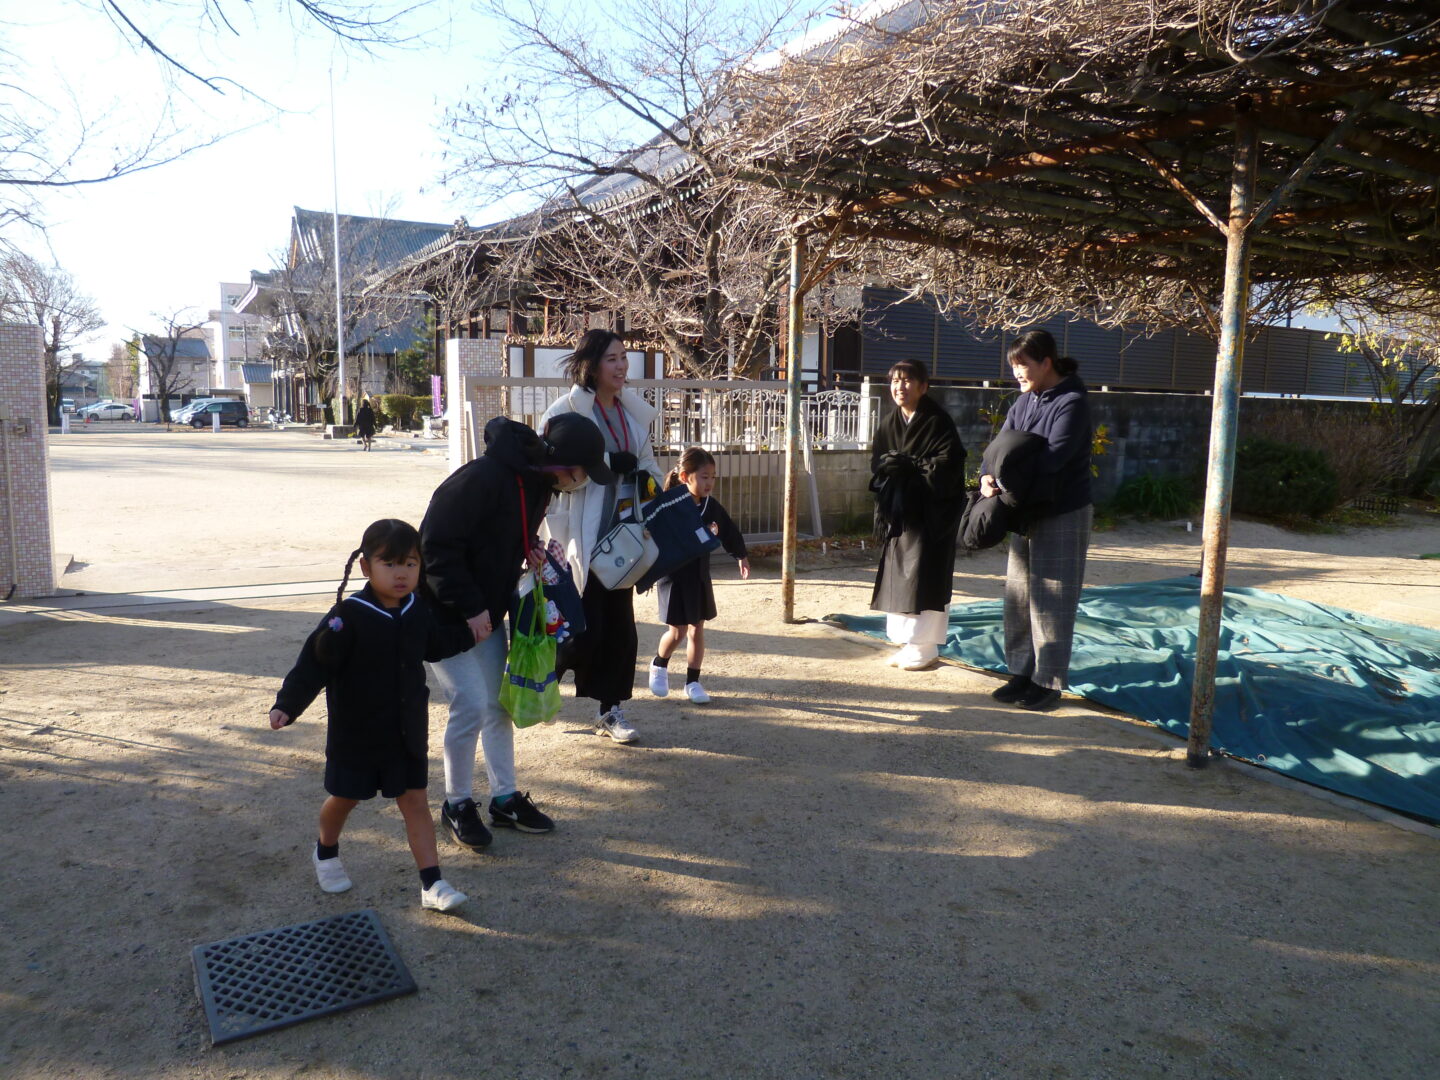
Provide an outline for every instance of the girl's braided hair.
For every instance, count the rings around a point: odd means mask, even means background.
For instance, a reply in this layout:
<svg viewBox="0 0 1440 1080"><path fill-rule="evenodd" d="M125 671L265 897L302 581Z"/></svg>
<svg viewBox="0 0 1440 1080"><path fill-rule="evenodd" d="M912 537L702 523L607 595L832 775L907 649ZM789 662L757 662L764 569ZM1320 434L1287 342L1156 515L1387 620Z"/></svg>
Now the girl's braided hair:
<svg viewBox="0 0 1440 1080"><path fill-rule="evenodd" d="M369 525L362 536L360 546L351 553L345 567L344 575L337 591L336 603L341 603L355 560L363 555L368 561L379 557L399 561L420 550L420 537L418 532L410 523L397 519L381 519Z"/></svg>
<svg viewBox="0 0 1440 1080"><path fill-rule="evenodd" d="M682 454L676 466L667 474L664 486L667 490L681 484L680 474L692 475L705 466L716 466L716 461L711 453L699 447L692 447L686 449Z"/></svg>

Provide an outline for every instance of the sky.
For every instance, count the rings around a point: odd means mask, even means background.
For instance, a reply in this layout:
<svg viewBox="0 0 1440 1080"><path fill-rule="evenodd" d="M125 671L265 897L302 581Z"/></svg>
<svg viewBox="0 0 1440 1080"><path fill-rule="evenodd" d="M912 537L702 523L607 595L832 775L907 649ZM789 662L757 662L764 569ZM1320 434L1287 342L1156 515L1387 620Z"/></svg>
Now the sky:
<svg viewBox="0 0 1440 1080"><path fill-rule="evenodd" d="M329 212L333 205L330 74L333 69L340 212L449 223L463 213L475 225L513 213L504 205L484 208L453 197L436 181L442 168L438 128L445 106L482 92L497 31L461 0L438 0L407 25L425 33L424 43L367 54L339 48L331 34L301 25L269 0L225 7L244 17L253 5L257 19L237 23L238 35L196 26L197 0L169 25L156 18L145 27L199 73L222 72L286 111L278 114L230 87L223 96L184 78L175 79L177 115L192 141L223 130L238 133L156 169L80 188L47 192L42 199L45 234L10 232L11 240L44 262L58 262L97 303L108 328L76 346L90 358L108 358L111 344L140 331L162 329L162 317L187 308L201 317L219 304L220 281L248 281L251 269L270 269L287 242L293 206ZM162 112L165 81L155 59L136 49L89 0L0 1L0 29L7 47L26 64L25 83L43 100L63 103L72 93L95 114L109 110L109 137L134 137ZM148 15L164 8L132 0L131 15Z"/></svg>
<svg viewBox="0 0 1440 1080"><path fill-rule="evenodd" d="M221 95L163 66L106 17L103 0L0 0L0 44L23 64L18 83L62 117L73 114L72 100L98 125L91 146L133 142L168 114L191 143L228 131L228 137L155 169L81 188L48 190L41 198L45 232L8 229L6 237L43 262L59 264L96 301L107 328L73 345L89 359L103 359L134 332L160 332L166 317L183 311L197 321L220 303L219 282L248 282L250 271L273 268L288 240L293 207L329 212L338 201L341 213L447 223L462 215L476 226L524 211L529 196L484 205L444 189L441 127L446 106L494 94L504 79L502 31L467 0L432 0L401 26L419 38L402 48L342 48L332 34L306 23L287 0L218 0L235 22L233 31L196 20L205 0L129 0L122 5L158 42L198 73L227 76L267 103L227 84ZM553 0L568 16L607 19L614 8L605 0ZM335 172L332 168L331 73L334 89Z"/></svg>

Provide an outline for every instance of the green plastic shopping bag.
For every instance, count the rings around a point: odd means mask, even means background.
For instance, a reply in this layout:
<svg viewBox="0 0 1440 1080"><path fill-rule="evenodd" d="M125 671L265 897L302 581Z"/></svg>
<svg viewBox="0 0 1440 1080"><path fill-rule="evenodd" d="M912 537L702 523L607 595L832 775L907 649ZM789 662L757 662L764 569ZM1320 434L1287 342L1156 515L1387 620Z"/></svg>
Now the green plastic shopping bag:
<svg viewBox="0 0 1440 1080"><path fill-rule="evenodd" d="M536 574L534 589L535 595L529 627L516 627L508 656L499 696L499 702L511 717L516 727L526 727L553 719L562 706L556 670L556 642L546 631L545 616L546 604L542 585Z"/></svg>

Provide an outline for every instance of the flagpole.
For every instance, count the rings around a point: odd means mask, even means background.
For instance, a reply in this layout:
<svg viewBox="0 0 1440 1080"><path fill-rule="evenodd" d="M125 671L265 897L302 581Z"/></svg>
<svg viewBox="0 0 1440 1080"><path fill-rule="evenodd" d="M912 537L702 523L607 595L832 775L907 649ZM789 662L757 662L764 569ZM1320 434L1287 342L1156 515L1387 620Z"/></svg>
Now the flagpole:
<svg viewBox="0 0 1440 1080"><path fill-rule="evenodd" d="M338 199L338 160L336 130L336 111L332 60L329 72L329 81L331 112L332 174L332 239L335 274L335 284L337 372L337 390L339 413L334 419L337 424L343 425L347 422L345 364L345 338L343 316L343 300Z"/></svg>

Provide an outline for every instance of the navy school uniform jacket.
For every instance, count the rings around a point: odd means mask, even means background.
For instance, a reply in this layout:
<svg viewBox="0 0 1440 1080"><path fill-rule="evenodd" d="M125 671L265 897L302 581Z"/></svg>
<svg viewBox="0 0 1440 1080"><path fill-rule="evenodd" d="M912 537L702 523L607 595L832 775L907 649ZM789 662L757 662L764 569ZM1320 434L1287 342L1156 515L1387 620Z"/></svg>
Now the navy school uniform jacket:
<svg viewBox="0 0 1440 1080"><path fill-rule="evenodd" d="M307 639L296 663L284 680L273 707L296 719L324 688L329 715L326 748L327 759L355 768L365 768L403 751L419 758L426 755L428 739L428 695L423 662L444 659L464 651L474 643L469 627L439 622L423 597L412 593L397 610L387 610L368 586L333 606ZM341 629L333 629L330 621L339 617Z"/></svg>

